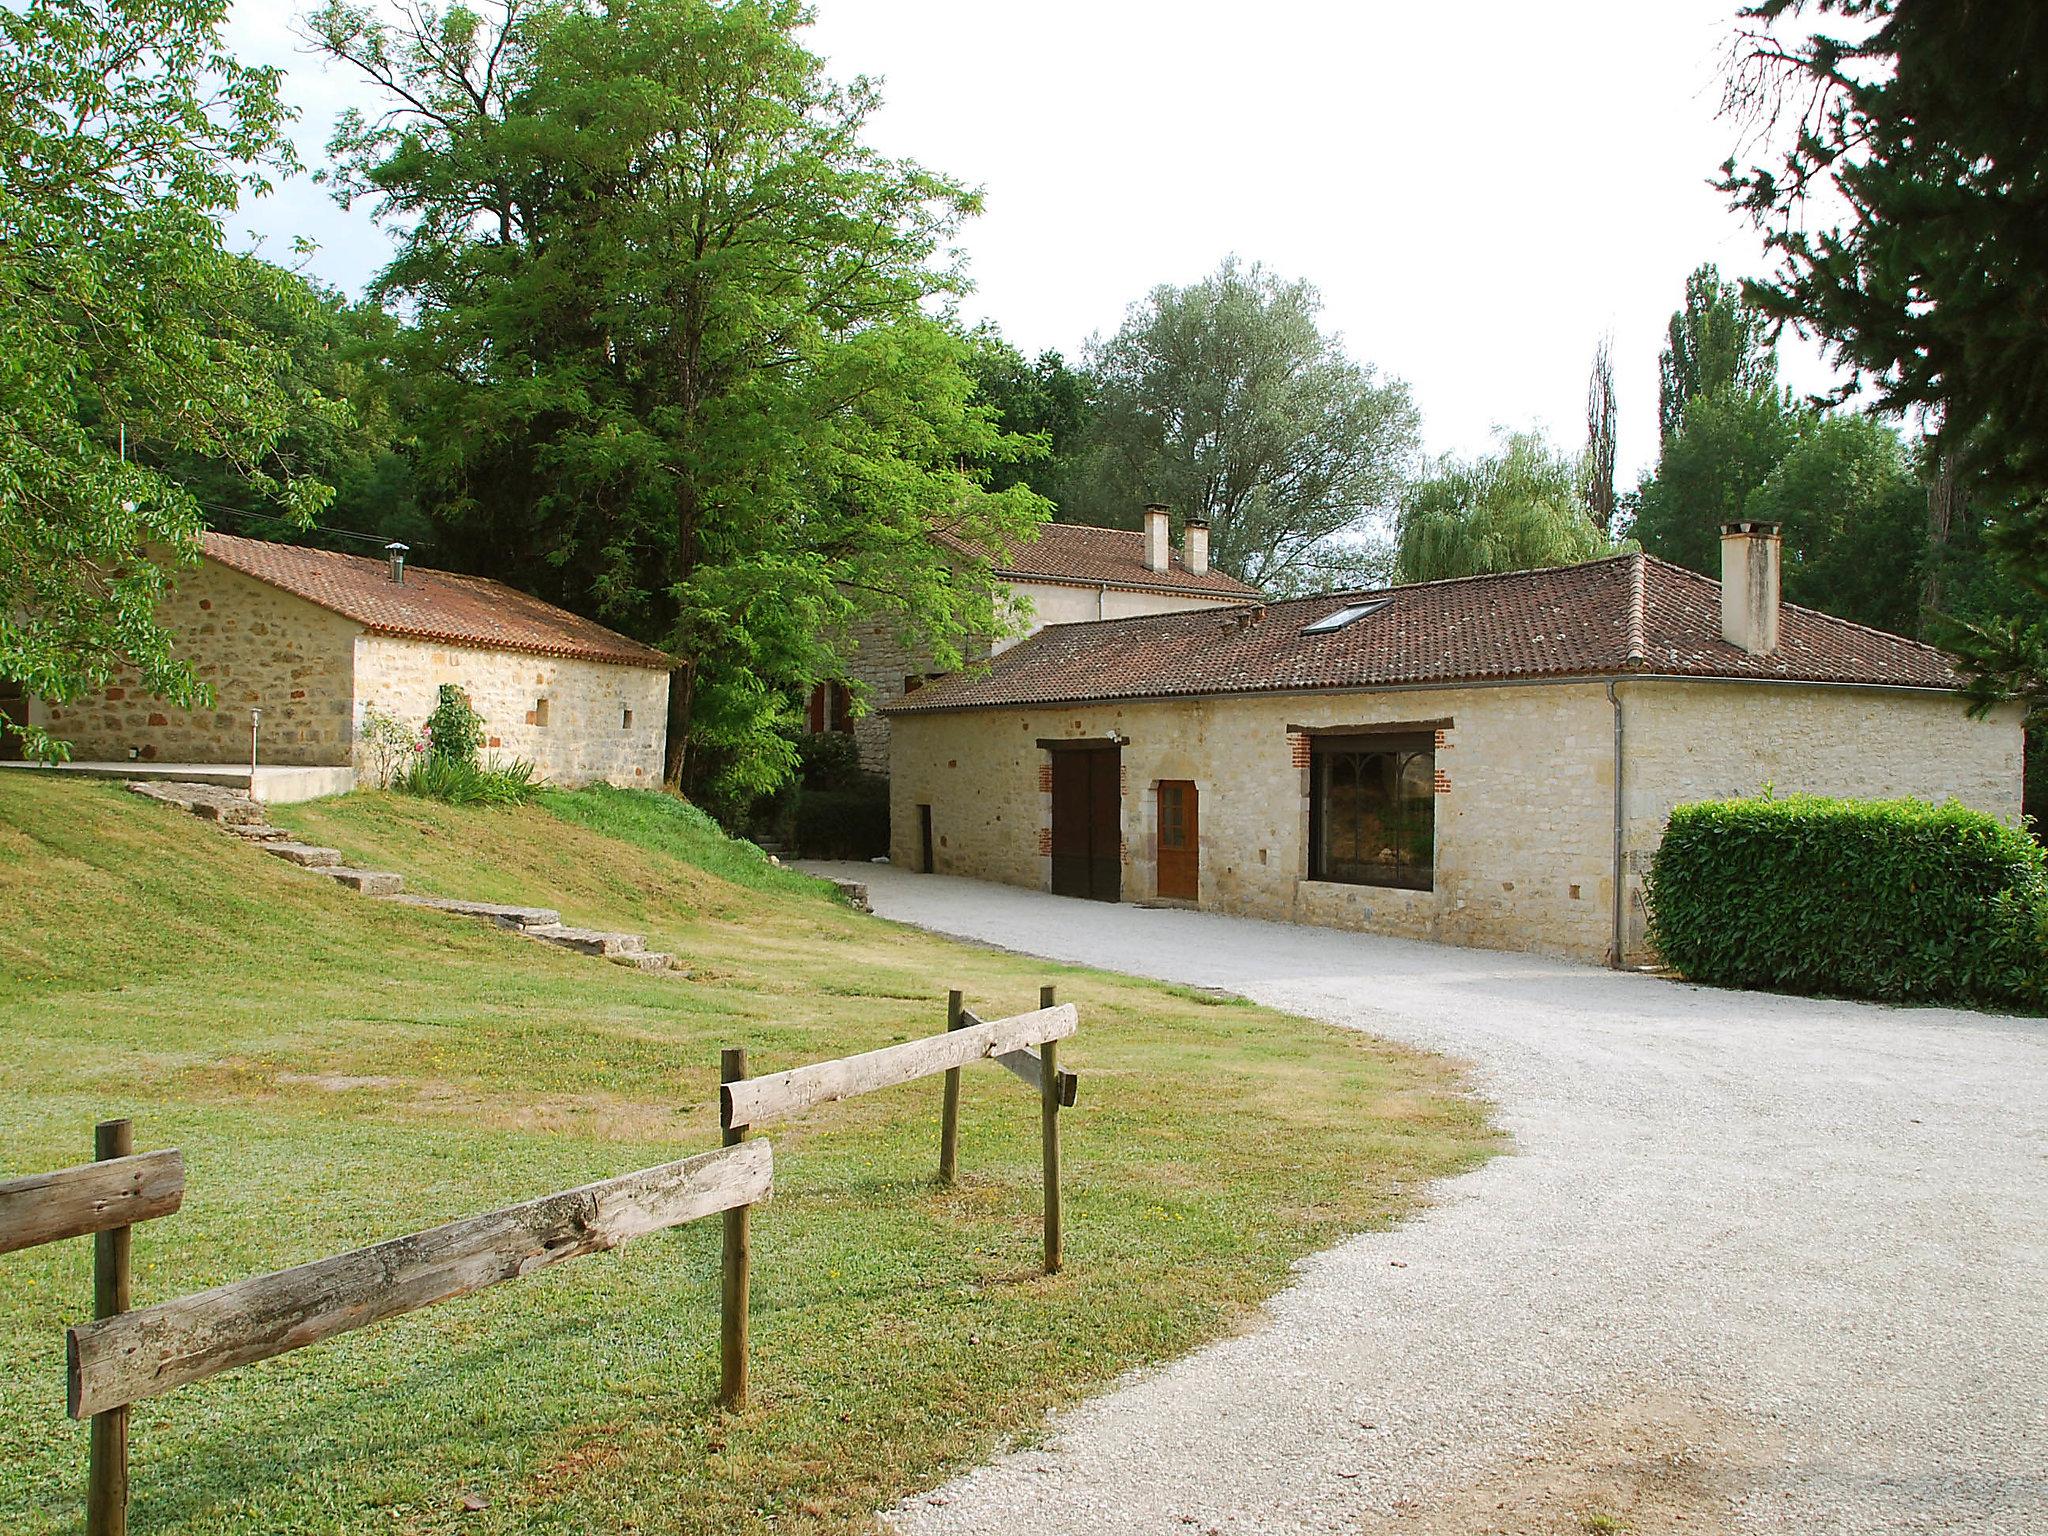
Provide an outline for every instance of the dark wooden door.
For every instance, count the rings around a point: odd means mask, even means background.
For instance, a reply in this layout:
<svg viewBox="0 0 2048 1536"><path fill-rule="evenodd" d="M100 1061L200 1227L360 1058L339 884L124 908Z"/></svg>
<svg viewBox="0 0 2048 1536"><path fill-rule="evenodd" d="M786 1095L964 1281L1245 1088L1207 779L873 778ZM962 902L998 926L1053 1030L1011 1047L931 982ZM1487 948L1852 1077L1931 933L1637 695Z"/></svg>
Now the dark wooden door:
<svg viewBox="0 0 2048 1536"><path fill-rule="evenodd" d="M1060 749L1052 752L1052 888L1055 893L1113 902L1121 897L1120 750L1112 748Z"/></svg>
<svg viewBox="0 0 2048 1536"><path fill-rule="evenodd" d="M1196 785L1189 781L1161 781L1158 787L1157 893L1161 898L1199 900L1199 799Z"/></svg>
<svg viewBox="0 0 2048 1536"><path fill-rule="evenodd" d="M919 820L919 871L930 875L935 872L935 844L933 832L933 813L931 804L919 804L917 808Z"/></svg>
<svg viewBox="0 0 2048 1536"><path fill-rule="evenodd" d="M27 698L21 684L5 679L0 679L0 714L17 723L25 721L27 712ZM19 736L4 723L0 721L0 761L19 761L24 755L23 745Z"/></svg>

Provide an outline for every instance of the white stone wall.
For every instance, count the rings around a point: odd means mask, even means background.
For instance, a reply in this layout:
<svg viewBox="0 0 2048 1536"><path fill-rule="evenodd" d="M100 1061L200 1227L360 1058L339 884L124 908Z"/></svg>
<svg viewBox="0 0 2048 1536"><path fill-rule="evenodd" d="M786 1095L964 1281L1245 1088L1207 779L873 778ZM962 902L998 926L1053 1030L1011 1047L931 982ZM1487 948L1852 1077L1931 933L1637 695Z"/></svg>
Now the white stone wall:
<svg viewBox="0 0 2048 1536"><path fill-rule="evenodd" d="M215 695L211 709L183 710L145 694L133 669L123 669L105 691L62 707L31 703L30 718L71 743L73 760L128 760L132 749L141 760L215 765L248 763L251 751L251 709L262 709L259 761L276 766L340 766L349 762L352 726L350 704L357 623L211 561L181 572L157 607L158 622L172 635L174 653L189 662Z"/></svg>
<svg viewBox="0 0 2048 1536"><path fill-rule="evenodd" d="M1539 685L937 713L896 718L892 770L893 859L915 869L920 804L932 805L937 871L1042 888L1049 886L1050 762L1038 739L1124 736L1124 899L1155 900L1156 784L1191 779L1200 794L1200 904L1213 910L1602 961L1613 949L1613 721L1602 684ZM2018 816L2020 733L2017 714L1972 723L1951 696L1625 680L1619 687L1628 713L1625 912L1632 960L1643 957L1638 879L1672 806L1683 800L1777 788L1860 796L1906 793L1934 799L1956 798L2005 818ZM1435 884L1425 893L1308 880L1308 738L1287 730L1439 721Z"/></svg>
<svg viewBox="0 0 2048 1536"><path fill-rule="evenodd" d="M597 780L630 787L660 783L669 682L667 671L366 634L355 643L356 717L372 706L417 728L434 709L442 683L461 685L485 722L486 756L533 761L547 782L567 787ZM368 759L359 753L357 770L368 775Z"/></svg>

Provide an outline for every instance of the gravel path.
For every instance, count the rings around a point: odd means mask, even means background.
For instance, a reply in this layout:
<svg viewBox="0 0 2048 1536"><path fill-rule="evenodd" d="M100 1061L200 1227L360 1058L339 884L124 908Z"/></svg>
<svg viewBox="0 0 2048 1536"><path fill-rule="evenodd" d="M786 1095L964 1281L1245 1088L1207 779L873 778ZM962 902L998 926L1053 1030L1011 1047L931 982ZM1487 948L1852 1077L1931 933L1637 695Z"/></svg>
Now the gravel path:
<svg viewBox="0 0 2048 1536"><path fill-rule="evenodd" d="M1518 1150L1445 1187L1436 1207L1393 1233L1358 1237L1313 1258L1269 1308L1270 1324L1136 1379L1056 1420L1045 1446L1008 1456L894 1512L905 1533L969 1533L1646 1531L2048 1533L2048 1026L2035 1021L1720 992L1534 958L1163 910L1091 904L1014 889L863 866L834 871L867 880L882 915L1050 957L1203 985L1470 1060Z"/></svg>

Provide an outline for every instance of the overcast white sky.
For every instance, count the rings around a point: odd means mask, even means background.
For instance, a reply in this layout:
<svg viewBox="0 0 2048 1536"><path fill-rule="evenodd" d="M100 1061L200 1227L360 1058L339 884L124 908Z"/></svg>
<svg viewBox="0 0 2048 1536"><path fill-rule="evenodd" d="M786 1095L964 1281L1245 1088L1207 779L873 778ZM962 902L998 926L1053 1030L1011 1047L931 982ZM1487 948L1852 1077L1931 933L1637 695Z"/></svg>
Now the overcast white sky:
<svg viewBox="0 0 2048 1536"><path fill-rule="evenodd" d="M1431 453L1483 449L1494 427L1547 426L1562 444L1580 444L1588 367L1600 332L1614 331L1624 486L1655 457L1656 356L1687 272L1704 260L1732 275L1762 270L1758 238L1706 183L1733 146L1734 128L1717 118L1716 62L1739 0L1401 0L1030 0L818 0L812 43L839 74L883 77L887 106L874 128L878 145L985 188L988 211L962 237L977 290L966 306L1028 352L1057 347L1072 357L1153 285L1198 280L1230 252L1316 283L1352 355L1411 384ZM363 209L345 214L304 177L244 210L234 225L262 237L279 260L299 233L320 242L312 272L355 293L388 252ZM285 67L304 158L316 166L335 114L359 89L298 49L285 0L237 0L230 33L243 57ZM1786 381L1807 390L1829 378L1815 350L1787 337Z"/></svg>

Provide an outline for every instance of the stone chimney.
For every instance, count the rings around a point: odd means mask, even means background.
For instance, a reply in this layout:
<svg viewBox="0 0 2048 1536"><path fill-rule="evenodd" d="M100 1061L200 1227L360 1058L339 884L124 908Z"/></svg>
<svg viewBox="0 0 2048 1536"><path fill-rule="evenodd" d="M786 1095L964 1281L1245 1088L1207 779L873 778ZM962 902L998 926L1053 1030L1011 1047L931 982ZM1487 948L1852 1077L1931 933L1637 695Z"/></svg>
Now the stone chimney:
<svg viewBox="0 0 2048 1536"><path fill-rule="evenodd" d="M1764 522L1735 522L1722 526L1721 626L1724 640L1754 656L1771 654L1779 644L1781 597L1781 525Z"/></svg>
<svg viewBox="0 0 2048 1536"><path fill-rule="evenodd" d="M1145 507L1143 529L1143 564L1148 571L1162 574L1168 572L1170 565L1170 510L1165 504L1153 503Z"/></svg>
<svg viewBox="0 0 2048 1536"><path fill-rule="evenodd" d="M1209 524L1197 514L1191 514L1184 524L1183 563L1188 574L1196 576L1205 575L1209 569Z"/></svg>

